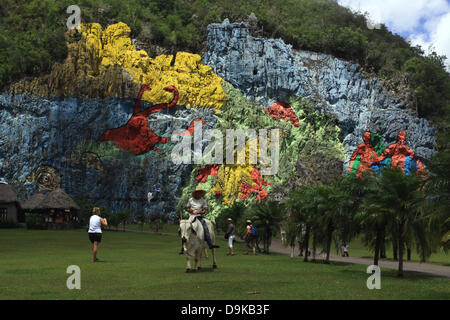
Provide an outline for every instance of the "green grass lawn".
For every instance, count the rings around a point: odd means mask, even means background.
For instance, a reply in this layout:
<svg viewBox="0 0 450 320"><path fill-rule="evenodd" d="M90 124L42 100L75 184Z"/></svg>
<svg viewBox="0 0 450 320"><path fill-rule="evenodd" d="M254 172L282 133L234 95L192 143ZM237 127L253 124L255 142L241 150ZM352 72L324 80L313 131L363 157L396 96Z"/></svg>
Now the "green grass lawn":
<svg viewBox="0 0 450 320"><path fill-rule="evenodd" d="M129 225L125 225L125 229L129 230L133 230L150 232L154 232L156 231L154 227L149 224L139 225L141 224L127 224ZM177 224L161 224L159 228L158 232L165 233L177 233L178 231L179 225ZM117 228L121 229L124 227L120 224Z"/></svg>
<svg viewBox="0 0 450 320"><path fill-rule="evenodd" d="M450 299L450 280L406 271L404 279L396 278L396 270L382 269L381 278L381 290L369 290L366 286L366 266L343 263L335 263L331 265L306 263L299 259L290 260L289 256L276 254L251 256L243 255L242 243L236 243L236 256L226 256L226 241L219 236L218 244L222 247L217 250L218 269L211 269L211 258L204 260L203 271L196 273L185 274L185 256L179 255L180 242L177 236L105 231L98 256L104 261L95 264L91 262L91 246L85 230L51 231L16 229L2 229L0 233L0 299L187 299L191 300L208 299L404 299ZM67 290L66 285L68 265L78 265L81 269L81 290Z"/></svg>

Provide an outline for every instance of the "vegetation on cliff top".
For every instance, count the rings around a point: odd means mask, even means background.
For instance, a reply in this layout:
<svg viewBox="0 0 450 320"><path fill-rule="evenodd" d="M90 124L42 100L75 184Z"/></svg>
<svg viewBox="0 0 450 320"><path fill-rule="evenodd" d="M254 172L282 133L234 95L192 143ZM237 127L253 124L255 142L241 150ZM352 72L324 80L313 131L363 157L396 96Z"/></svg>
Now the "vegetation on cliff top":
<svg viewBox="0 0 450 320"><path fill-rule="evenodd" d="M78 4L82 11L82 22L100 22L103 27L121 21L129 25L134 39L153 56L164 53L173 53L181 50L202 54L205 46L207 24L220 22L227 18L231 21L247 21L253 34L257 36L281 38L295 48L331 54L340 58L357 62L368 72L386 80L386 86L399 95L418 115L432 120L438 129L438 147L445 149L449 148L450 80L450 74L445 71L444 58L434 54L426 56L420 48L412 46L401 37L388 31L385 26L373 30L367 29L367 20L363 15L354 13L330 0L235 0L176 0L156 1L130 0L125 2L116 0L79 0ZM0 88L26 76L34 76L47 72L55 61L62 61L67 55L65 36L67 15L66 8L73 3L68 0L2 0L0 6Z"/></svg>

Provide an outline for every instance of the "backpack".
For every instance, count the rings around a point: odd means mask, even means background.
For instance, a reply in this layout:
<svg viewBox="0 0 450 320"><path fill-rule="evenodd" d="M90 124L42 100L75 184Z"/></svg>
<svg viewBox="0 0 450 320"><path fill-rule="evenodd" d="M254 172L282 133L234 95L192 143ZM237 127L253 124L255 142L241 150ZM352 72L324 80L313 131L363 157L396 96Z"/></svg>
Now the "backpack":
<svg viewBox="0 0 450 320"><path fill-rule="evenodd" d="M252 225L251 230L251 235L256 236L258 235L258 231L256 227Z"/></svg>

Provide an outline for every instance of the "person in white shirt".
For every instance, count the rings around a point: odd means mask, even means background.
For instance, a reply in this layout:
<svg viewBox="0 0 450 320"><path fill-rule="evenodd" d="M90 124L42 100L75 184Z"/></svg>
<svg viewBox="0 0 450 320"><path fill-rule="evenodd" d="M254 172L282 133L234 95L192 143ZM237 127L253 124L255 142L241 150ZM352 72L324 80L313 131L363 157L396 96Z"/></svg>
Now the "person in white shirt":
<svg viewBox="0 0 450 320"><path fill-rule="evenodd" d="M107 220L103 218L100 217L100 210L98 207L94 207L92 211L92 216L90 217L88 233L89 237L89 239L93 245L93 262L96 262L100 260L97 257L98 246L102 239L102 231L101 226L107 226Z"/></svg>
<svg viewBox="0 0 450 320"><path fill-rule="evenodd" d="M189 199L186 210L192 215L195 215L202 225L204 230L204 235L206 243L207 242L210 249L219 248L219 246L214 245L211 240L210 233L207 225L202 216L206 213L207 205L207 201L203 198L206 192L200 188L198 186L192 194L192 198Z"/></svg>

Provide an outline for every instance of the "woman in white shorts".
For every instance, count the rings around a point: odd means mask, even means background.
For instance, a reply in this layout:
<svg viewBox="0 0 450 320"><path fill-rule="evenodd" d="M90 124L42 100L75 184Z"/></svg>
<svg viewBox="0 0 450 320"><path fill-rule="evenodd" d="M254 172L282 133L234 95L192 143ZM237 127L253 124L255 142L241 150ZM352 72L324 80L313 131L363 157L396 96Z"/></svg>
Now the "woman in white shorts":
<svg viewBox="0 0 450 320"><path fill-rule="evenodd" d="M231 218L228 218L228 227L227 231L228 241L229 253L226 255L230 256L233 256L233 243L235 236L235 227Z"/></svg>
<svg viewBox="0 0 450 320"><path fill-rule="evenodd" d="M89 235L89 239L93 245L93 262L96 262L100 260L97 258L97 254L98 246L102 239L102 231L101 227L102 225L106 227L107 225L107 220L100 217L100 210L98 207L94 207L92 212L92 216L90 218L88 234Z"/></svg>

